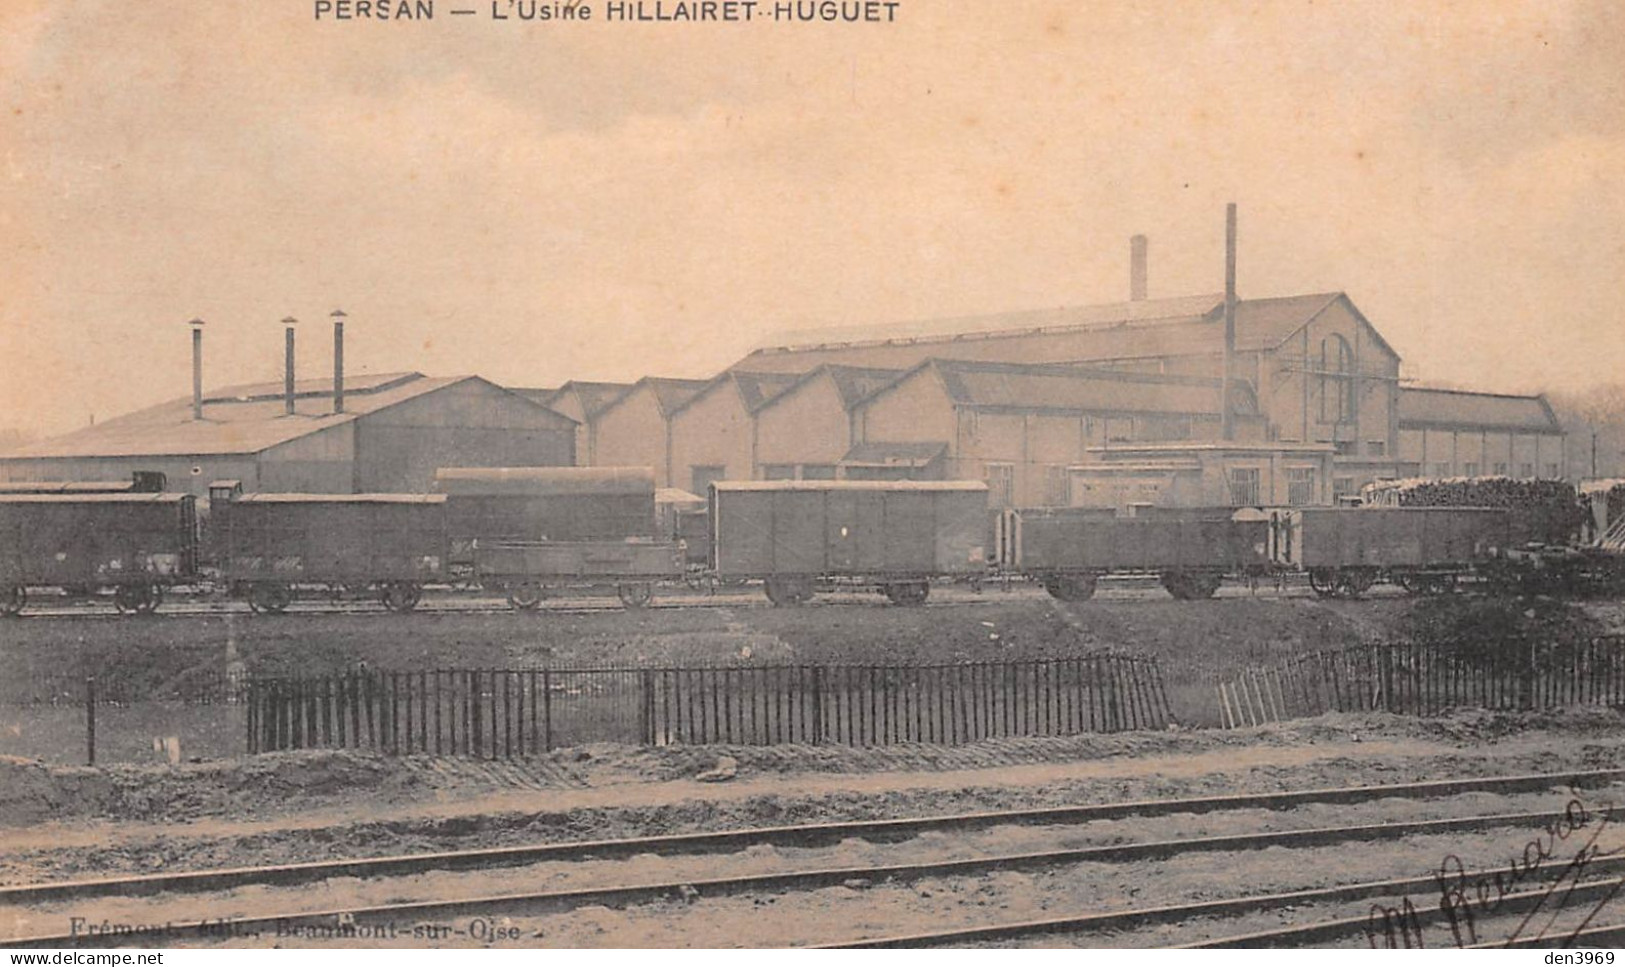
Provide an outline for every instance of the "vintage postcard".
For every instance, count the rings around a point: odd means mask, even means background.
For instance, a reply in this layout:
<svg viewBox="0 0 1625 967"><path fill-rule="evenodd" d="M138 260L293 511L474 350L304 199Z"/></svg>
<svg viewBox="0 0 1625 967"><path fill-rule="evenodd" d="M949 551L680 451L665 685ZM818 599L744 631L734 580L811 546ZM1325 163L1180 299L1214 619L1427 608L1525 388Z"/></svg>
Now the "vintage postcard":
<svg viewBox="0 0 1625 967"><path fill-rule="evenodd" d="M1625 328L1625 8L1610 0L1379 3L1300 0L262 0L240 3L9 0L0 11L0 940L14 963L162 963L83 956L284 948L332 958L374 949L793 948L1571 948L1558 963L1607 964L1625 936Z"/></svg>

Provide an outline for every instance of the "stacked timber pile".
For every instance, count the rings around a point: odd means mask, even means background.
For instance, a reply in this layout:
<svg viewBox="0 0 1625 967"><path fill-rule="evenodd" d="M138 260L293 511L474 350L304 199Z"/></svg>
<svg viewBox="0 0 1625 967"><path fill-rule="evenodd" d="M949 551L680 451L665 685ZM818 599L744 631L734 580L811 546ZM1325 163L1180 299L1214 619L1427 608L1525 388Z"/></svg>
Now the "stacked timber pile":
<svg viewBox="0 0 1625 967"><path fill-rule="evenodd" d="M1423 507L1470 507L1508 510L1515 543L1567 544L1574 540L1587 515L1574 485L1558 480L1524 480L1496 476L1471 478L1415 479L1379 482L1366 486L1363 495L1365 503L1372 506Z"/></svg>

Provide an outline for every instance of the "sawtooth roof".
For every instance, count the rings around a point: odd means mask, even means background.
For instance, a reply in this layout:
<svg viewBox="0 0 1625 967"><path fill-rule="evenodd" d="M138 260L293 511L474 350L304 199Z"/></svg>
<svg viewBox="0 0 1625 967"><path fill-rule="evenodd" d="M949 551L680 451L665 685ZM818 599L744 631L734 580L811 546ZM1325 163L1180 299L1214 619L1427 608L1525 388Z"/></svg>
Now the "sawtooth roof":
<svg viewBox="0 0 1625 967"><path fill-rule="evenodd" d="M755 412L768 402L802 380L802 375L798 373L773 372L759 373L736 370L726 370L705 384L699 392L695 393L678 406L676 410L686 409L718 389L730 385L735 388L747 412Z"/></svg>
<svg viewBox="0 0 1625 967"><path fill-rule="evenodd" d="M546 405L550 405L570 393L574 393L579 399L583 413L589 420L610 406L636 384L623 382L570 380L549 394L545 400L536 400Z"/></svg>
<svg viewBox="0 0 1625 967"><path fill-rule="evenodd" d="M471 379L493 385L477 376L431 377L413 373L345 375L345 413L332 413L332 379L304 380L295 383L295 414L286 416L282 383L258 383L229 387L204 396L203 420L192 419L192 398L185 397L144 409L58 437L38 442L5 455L9 458L107 457L254 454ZM562 414L553 414L561 421L574 422Z"/></svg>
<svg viewBox="0 0 1625 967"><path fill-rule="evenodd" d="M1508 395L1423 387L1401 387L1399 401L1399 420L1401 424L1516 430L1545 433L1562 433L1562 426L1544 396Z"/></svg>

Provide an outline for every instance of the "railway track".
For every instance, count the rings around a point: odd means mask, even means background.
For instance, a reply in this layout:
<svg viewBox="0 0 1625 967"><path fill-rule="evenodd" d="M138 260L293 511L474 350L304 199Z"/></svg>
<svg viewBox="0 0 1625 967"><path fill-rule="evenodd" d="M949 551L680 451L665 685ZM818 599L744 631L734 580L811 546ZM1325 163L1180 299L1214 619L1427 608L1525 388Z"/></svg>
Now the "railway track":
<svg viewBox="0 0 1625 967"><path fill-rule="evenodd" d="M0 906L22 927L51 914L53 902L83 912L98 898L159 897L142 923L185 922L164 912L164 903L197 913L213 909L207 898L250 887L298 888L334 878L380 878L389 883L435 871L491 871L545 863L582 865L603 872L606 865L641 857L741 857L765 846L814 849L857 840L920 849L928 836L965 837L975 832L1027 826L1042 845L1096 822L1266 812L1289 820L1294 810L1425 801L1451 815L1393 821L1319 824L1218 835L1180 835L1032 850L970 850L970 855L943 855L940 847L890 862L808 864L725 876L695 876L694 869L716 870L716 864L628 883L624 871L609 869L609 881L574 887L452 894L441 883L427 899L410 899L298 909L296 896L280 912L259 912L275 905L260 893L251 913L231 914L229 932L215 937L312 936L337 924L380 931L387 924L421 924L473 917L486 924L595 906L620 908L814 891L858 883L865 887L1062 870L1090 863L1125 869L1192 856L1277 850L1306 855L1355 843L1391 844L1403 838L1435 838L1546 828L1573 818L1568 806L1553 809L1553 790L1592 790L1625 782L1625 770L1600 770L1251 795L1143 801L1071 807L818 824L374 858L17 886L0 889ZM1433 883L1431 876L1418 876L1137 909L1081 912L1073 916L881 935L844 941L836 946L929 946L1064 937L1299 907L1408 895ZM3 943L15 946L112 945L143 942L143 936L127 933L87 934L73 930L19 930ZM1459 797L1489 794L1540 798L1545 808L1458 815ZM1588 873L1625 873L1625 856L1599 858ZM1309 925L1306 933L1271 938L1282 943L1325 938L1325 925ZM1610 806L1593 809L1591 823L1601 829L1623 817ZM208 941L212 935L201 932L177 939ZM1586 884L1586 896L1603 889Z"/></svg>
<svg viewBox="0 0 1625 967"><path fill-rule="evenodd" d="M710 593L676 589L660 594L641 610L656 611L731 608L774 608L758 588ZM1025 581L1006 586L990 583L980 592L964 588L939 589L921 606L932 609L973 607L1015 600L1052 600L1042 588ZM45 603L50 599L35 599L14 620L130 620L116 610L110 600ZM425 597L412 614L447 615L513 614L514 610L501 597L434 592ZM168 598L151 617L183 618L253 614L245 602L210 595L176 595ZM297 600L282 616L253 616L260 620L307 615L358 615L377 616L391 614L379 602L309 598ZM626 611L613 594L600 595L565 594L545 599L535 612L544 615L573 615ZM1109 601L1169 599L1154 577L1114 576L1103 579L1096 599ZM1255 589L1237 584L1226 585L1216 596L1219 600L1238 598L1315 598L1307 583L1293 581L1280 588L1264 583ZM802 608L896 607L877 594L839 590L821 594ZM1405 594L1397 589L1379 588L1367 594L1373 598Z"/></svg>

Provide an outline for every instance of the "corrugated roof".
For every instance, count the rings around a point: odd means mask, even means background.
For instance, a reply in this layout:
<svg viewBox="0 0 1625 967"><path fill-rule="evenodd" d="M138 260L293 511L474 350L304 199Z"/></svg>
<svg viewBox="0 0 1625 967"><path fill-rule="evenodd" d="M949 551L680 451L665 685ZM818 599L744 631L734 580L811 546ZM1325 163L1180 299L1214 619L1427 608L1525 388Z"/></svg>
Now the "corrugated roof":
<svg viewBox="0 0 1625 967"><path fill-rule="evenodd" d="M928 365L938 373L950 398L959 405L982 408L1006 408L1032 411L1217 413L1219 380L1200 377L1161 375L1078 366L1047 364L992 363L957 360L932 360ZM1251 393L1236 393L1240 416L1256 415L1256 404Z"/></svg>
<svg viewBox="0 0 1625 967"><path fill-rule="evenodd" d="M869 366L910 366L926 356L962 358L1008 358L1025 343L1042 342L1049 358L1081 361L1215 353L1223 349L1223 297L1214 295L955 318L889 326L852 327L787 336L757 350L735 365L743 370L794 368L804 371L822 364L861 360ZM1237 348L1245 351L1275 348L1345 295L1336 292L1239 301L1237 307Z"/></svg>
<svg viewBox="0 0 1625 967"><path fill-rule="evenodd" d="M898 492L987 492L987 483L979 481L837 481L784 480L780 481L719 481L711 484L718 492L829 492L852 491Z"/></svg>
<svg viewBox="0 0 1625 967"><path fill-rule="evenodd" d="M204 420L193 420L191 397L174 400L22 448L7 455L6 459L251 454L324 430L475 377L429 377L416 373L351 376L345 378L345 413L332 413L331 379L296 382L295 414L285 415L281 384L259 383L227 388L205 396Z"/></svg>
<svg viewBox="0 0 1625 967"><path fill-rule="evenodd" d="M1399 399L1399 421L1403 424L1429 424L1496 429L1524 430L1547 433L1561 433L1562 427L1544 396L1527 396L1485 393L1423 387L1402 387Z"/></svg>

